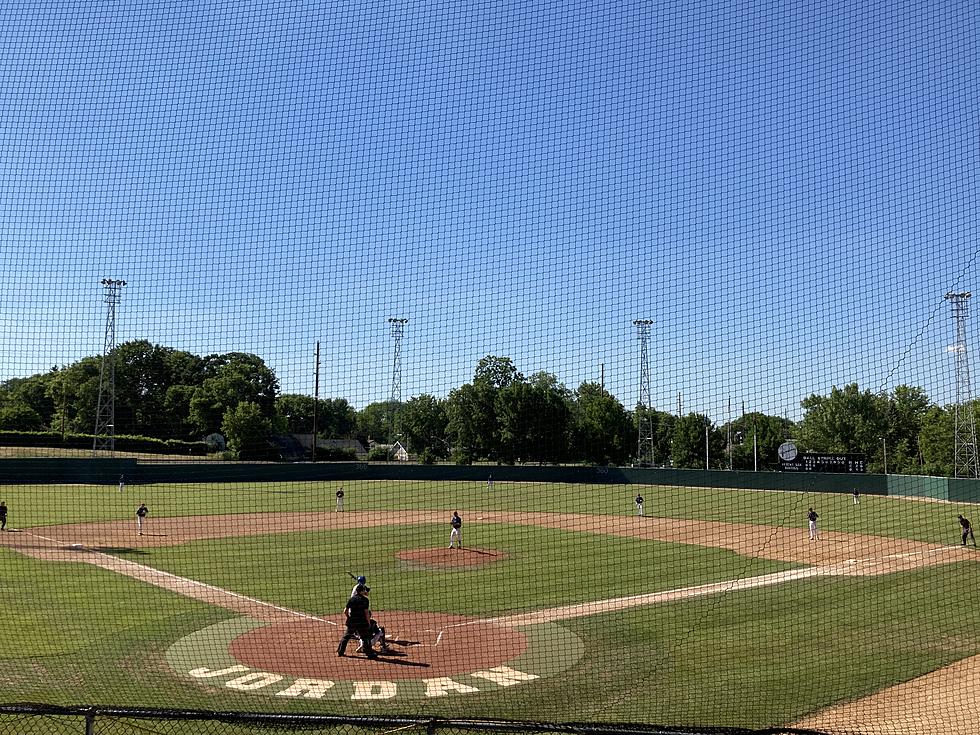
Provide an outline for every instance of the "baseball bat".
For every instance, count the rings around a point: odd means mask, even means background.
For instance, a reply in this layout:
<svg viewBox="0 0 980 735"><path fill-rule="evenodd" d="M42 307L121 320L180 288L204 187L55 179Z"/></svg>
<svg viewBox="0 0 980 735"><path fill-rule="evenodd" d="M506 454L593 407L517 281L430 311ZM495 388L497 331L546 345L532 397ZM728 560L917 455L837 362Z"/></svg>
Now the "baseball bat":
<svg viewBox="0 0 980 735"><path fill-rule="evenodd" d="M356 582L357 577L351 572L348 570L347 572L351 579L354 579Z"/></svg>

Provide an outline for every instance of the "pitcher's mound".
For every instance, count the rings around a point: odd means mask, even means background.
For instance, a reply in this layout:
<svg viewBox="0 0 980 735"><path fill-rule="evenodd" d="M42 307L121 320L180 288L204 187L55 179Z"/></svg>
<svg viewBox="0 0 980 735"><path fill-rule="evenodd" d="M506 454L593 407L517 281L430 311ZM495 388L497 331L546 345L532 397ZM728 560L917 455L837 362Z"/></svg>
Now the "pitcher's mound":
<svg viewBox="0 0 980 735"><path fill-rule="evenodd" d="M421 568L474 568L479 567L506 559L508 555L502 552L490 549L470 548L442 548L419 549L402 551L397 554L398 559Z"/></svg>

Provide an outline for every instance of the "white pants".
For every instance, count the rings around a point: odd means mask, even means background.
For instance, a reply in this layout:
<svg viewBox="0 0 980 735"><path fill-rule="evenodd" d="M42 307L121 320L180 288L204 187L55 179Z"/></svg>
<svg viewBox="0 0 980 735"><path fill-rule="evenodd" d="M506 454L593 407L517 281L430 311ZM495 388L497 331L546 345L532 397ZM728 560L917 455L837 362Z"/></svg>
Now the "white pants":
<svg viewBox="0 0 980 735"><path fill-rule="evenodd" d="M643 503L637 503L636 505L637 511L637 515L639 516L643 516L644 514L644 508Z"/></svg>
<svg viewBox="0 0 980 735"><path fill-rule="evenodd" d="M817 526L816 521L808 521L809 535L810 540L817 540Z"/></svg>
<svg viewBox="0 0 980 735"><path fill-rule="evenodd" d="M856 505L860 503L859 497L857 496L853 496L853 504Z"/></svg>
<svg viewBox="0 0 980 735"><path fill-rule="evenodd" d="M337 498L336 505L336 511L340 512L343 511L344 499L345 498Z"/></svg>
<svg viewBox="0 0 980 735"><path fill-rule="evenodd" d="M144 526L144 517L138 516L136 518L137 523L138 533L142 534Z"/></svg>
<svg viewBox="0 0 980 735"><path fill-rule="evenodd" d="M449 548L452 548L454 540L461 549L461 529L452 528L450 535Z"/></svg>

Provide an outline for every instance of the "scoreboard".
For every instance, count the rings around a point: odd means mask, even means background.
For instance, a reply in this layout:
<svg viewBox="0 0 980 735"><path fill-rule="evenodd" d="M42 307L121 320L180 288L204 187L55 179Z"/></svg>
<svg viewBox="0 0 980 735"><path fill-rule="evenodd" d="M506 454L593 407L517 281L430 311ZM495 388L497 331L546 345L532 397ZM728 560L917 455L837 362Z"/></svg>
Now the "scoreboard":
<svg viewBox="0 0 980 735"><path fill-rule="evenodd" d="M855 453L799 453L791 460L781 459L781 471L840 473L866 473L866 455Z"/></svg>

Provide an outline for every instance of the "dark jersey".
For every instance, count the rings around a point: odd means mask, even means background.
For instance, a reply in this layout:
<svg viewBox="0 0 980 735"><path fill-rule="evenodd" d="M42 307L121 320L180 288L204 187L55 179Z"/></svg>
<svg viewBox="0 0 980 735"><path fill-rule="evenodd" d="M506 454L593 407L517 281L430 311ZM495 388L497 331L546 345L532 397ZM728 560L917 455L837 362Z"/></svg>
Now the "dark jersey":
<svg viewBox="0 0 980 735"><path fill-rule="evenodd" d="M344 496L344 491L340 490L339 489L336 493L336 497L339 498L343 498Z"/></svg>
<svg viewBox="0 0 980 735"><path fill-rule="evenodd" d="M458 529L461 528L462 522L461 517L457 516L453 516L451 520L451 526Z"/></svg>
<svg viewBox="0 0 980 735"><path fill-rule="evenodd" d="M637 495L635 499L636 504L641 504L645 501L641 495Z"/></svg>
<svg viewBox="0 0 980 735"><path fill-rule="evenodd" d="M8 511L7 507L4 503L4 505L0 505L0 519L6 519Z"/></svg>
<svg viewBox="0 0 980 735"><path fill-rule="evenodd" d="M808 512L807 517L810 522L814 522L818 519L818 515L815 511L812 511Z"/></svg>
<svg viewBox="0 0 980 735"><path fill-rule="evenodd" d="M141 506L136 510L136 515L142 518L147 516L148 512L148 510L145 506Z"/></svg>
<svg viewBox="0 0 980 735"><path fill-rule="evenodd" d="M964 530L971 530L972 526L969 520L964 517L959 518L959 522L963 529Z"/></svg>
<svg viewBox="0 0 980 735"><path fill-rule="evenodd" d="M350 598L345 609L349 612L347 621L349 626L367 626L369 623L369 615L368 611L370 603L369 599L362 595L355 595Z"/></svg>

